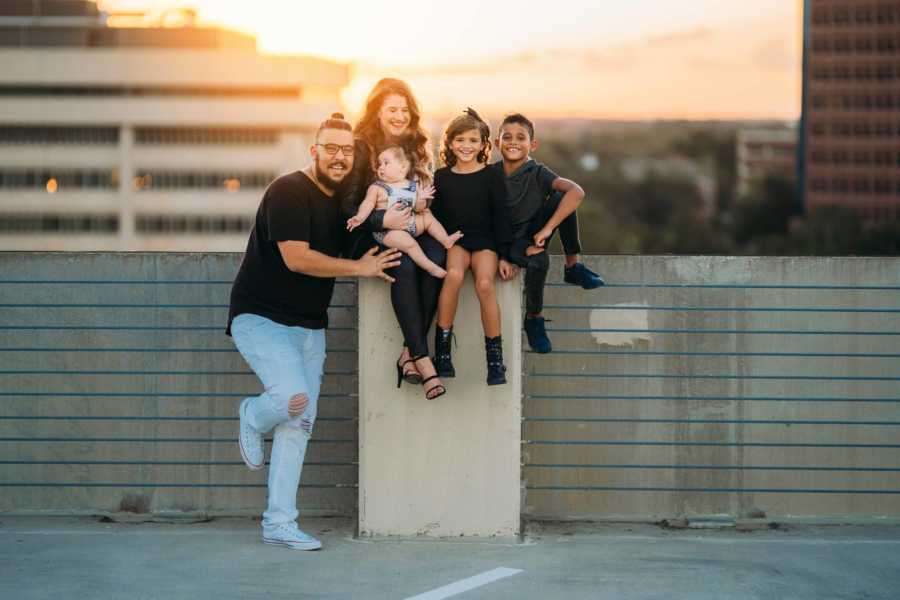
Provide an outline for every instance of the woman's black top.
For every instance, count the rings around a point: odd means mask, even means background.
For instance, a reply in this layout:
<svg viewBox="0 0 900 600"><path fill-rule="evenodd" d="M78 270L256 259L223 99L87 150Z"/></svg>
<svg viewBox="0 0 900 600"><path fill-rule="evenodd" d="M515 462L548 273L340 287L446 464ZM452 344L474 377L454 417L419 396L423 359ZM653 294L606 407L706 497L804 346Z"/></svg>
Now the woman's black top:
<svg viewBox="0 0 900 600"><path fill-rule="evenodd" d="M471 252L486 249L496 251L502 258L507 258L513 235L507 204L507 188L504 174L495 169L485 168L473 173L461 174L453 172L448 166L436 171L434 183L436 190L431 208L434 215L449 233L460 231L465 235L456 244Z"/></svg>
<svg viewBox="0 0 900 600"><path fill-rule="evenodd" d="M344 219L355 215L361 202L364 198L368 187L374 180L374 176L371 166L368 146L361 139L356 139L354 144L355 148L353 166L336 192L340 199L340 208ZM343 255L348 258L357 259L367 250L375 244L370 232L381 230L383 217L385 212L374 210L363 225L346 235Z"/></svg>

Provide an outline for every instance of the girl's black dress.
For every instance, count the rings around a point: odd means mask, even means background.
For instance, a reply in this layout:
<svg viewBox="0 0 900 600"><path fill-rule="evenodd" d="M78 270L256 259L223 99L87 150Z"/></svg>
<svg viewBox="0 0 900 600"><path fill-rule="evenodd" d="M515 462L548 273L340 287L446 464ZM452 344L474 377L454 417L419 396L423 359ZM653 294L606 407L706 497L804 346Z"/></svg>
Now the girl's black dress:
<svg viewBox="0 0 900 600"><path fill-rule="evenodd" d="M448 166L435 171L435 196L431 208L434 215L450 234L460 230L464 235L456 244L469 251L490 250L497 252L501 258L507 258L513 238L512 228L507 205L507 187L503 174L492 168L484 168L473 173L462 174L454 173Z"/></svg>

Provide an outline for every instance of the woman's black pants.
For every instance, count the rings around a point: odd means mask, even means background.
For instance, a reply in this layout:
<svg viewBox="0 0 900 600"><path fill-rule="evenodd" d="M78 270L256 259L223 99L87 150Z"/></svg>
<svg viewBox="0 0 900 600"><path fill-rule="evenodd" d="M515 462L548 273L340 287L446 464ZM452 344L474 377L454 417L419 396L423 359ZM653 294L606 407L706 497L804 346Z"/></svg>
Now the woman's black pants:
<svg viewBox="0 0 900 600"><path fill-rule="evenodd" d="M404 337L404 343L409 349L412 357L428 356L427 334L436 313L438 298L442 285L442 279L436 278L417 266L405 253L401 259L400 265L387 272L396 280L391 286L391 300L394 311ZM429 235L425 234L416 238L421 247L430 260L442 267L446 264L447 249Z"/></svg>

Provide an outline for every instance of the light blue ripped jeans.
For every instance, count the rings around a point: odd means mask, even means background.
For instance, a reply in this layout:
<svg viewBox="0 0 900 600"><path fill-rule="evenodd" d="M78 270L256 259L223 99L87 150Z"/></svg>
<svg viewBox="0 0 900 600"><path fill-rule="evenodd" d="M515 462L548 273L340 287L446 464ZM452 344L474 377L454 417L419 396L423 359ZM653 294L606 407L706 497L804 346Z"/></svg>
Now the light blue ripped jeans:
<svg viewBox="0 0 900 600"><path fill-rule="evenodd" d="M325 358L325 329L316 330L282 325L256 314L242 314L234 318L231 326L232 338L240 353L261 381L265 391L249 400L245 412L249 424L263 435L274 428L268 479L268 506L263 515L263 530L278 524L295 521L298 515L296 500L306 450L314 425ZM298 394L307 394L308 403L303 413L296 417L290 417L288 410L289 401Z"/></svg>

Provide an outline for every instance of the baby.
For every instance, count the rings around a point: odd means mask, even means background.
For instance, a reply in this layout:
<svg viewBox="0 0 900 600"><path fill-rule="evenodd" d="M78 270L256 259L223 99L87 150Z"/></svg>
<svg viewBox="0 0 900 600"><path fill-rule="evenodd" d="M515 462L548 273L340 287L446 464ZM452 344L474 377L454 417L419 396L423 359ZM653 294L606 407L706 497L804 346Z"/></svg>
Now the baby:
<svg viewBox="0 0 900 600"><path fill-rule="evenodd" d="M412 213L403 229L373 232L374 238L382 245L400 250L408 255L416 264L434 277L444 278L447 272L428 258L414 238L426 232L447 249L451 248L462 236L460 231L449 236L444 228L427 207L427 202L434 196L434 187L430 185L417 192L417 182L409 179L412 162L404 149L399 146L391 146L380 153L376 170L378 179L368 188L366 196L360 205L357 214L347 220L347 229L351 231L362 224L374 209L385 210L398 203L412 209Z"/></svg>

